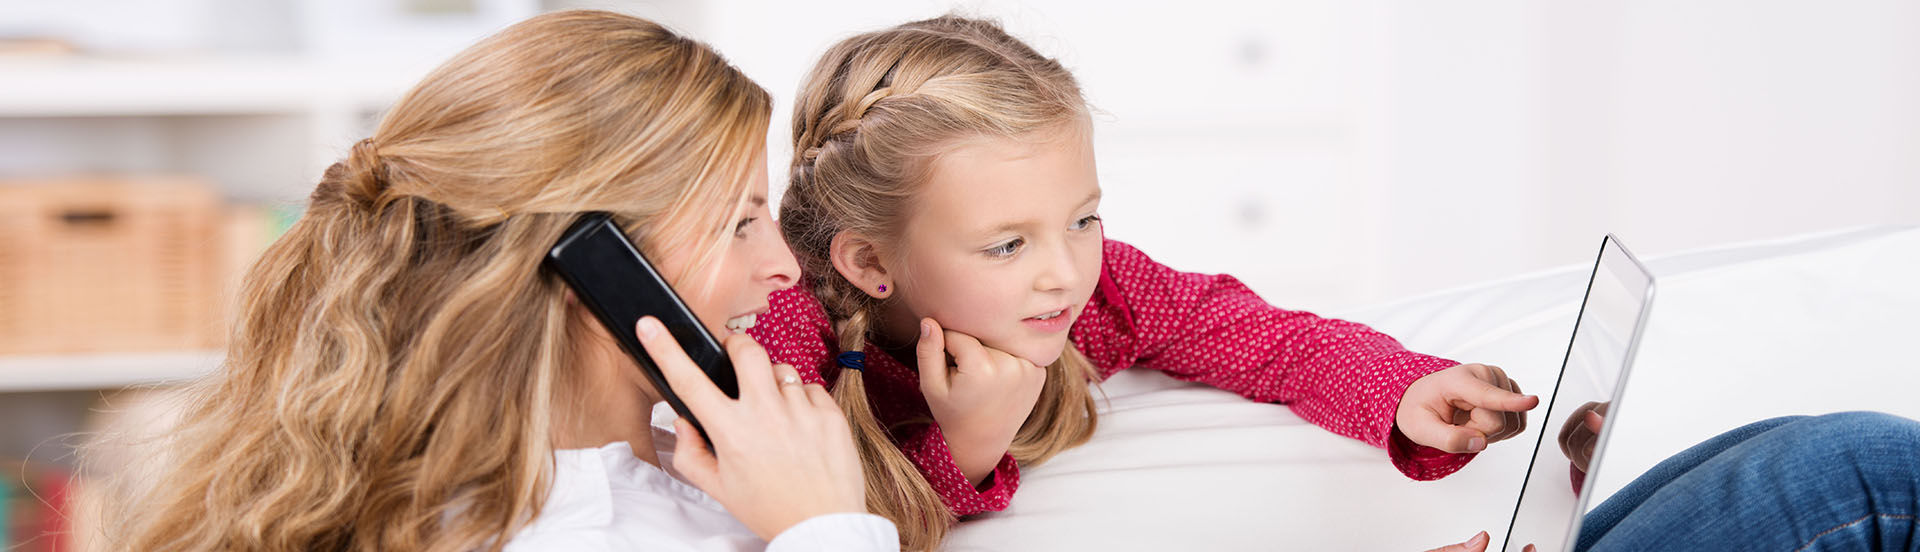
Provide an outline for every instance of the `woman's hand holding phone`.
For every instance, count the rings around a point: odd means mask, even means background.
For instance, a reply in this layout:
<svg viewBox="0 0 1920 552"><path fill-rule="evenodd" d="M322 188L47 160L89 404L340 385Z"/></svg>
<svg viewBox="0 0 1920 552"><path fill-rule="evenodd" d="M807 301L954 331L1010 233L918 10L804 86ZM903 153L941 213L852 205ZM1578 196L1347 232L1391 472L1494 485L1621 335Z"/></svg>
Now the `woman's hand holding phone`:
<svg viewBox="0 0 1920 552"><path fill-rule="evenodd" d="M766 351L749 337L737 333L723 342L739 380L739 400L729 398L695 365L657 319L644 316L636 326L637 336L672 388L705 427L715 450L707 450L698 432L684 420L676 420L678 439L672 465L690 482L712 496L748 528L767 541L806 519L825 514L867 511L862 467L845 417L822 385L801 383L794 367L772 364Z"/></svg>

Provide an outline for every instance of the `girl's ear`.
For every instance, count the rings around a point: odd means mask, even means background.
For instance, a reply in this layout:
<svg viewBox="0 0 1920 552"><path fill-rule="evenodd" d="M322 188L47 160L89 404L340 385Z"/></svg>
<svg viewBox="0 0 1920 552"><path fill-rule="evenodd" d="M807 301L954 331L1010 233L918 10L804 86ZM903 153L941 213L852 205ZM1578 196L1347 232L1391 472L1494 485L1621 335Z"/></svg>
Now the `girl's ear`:
<svg viewBox="0 0 1920 552"><path fill-rule="evenodd" d="M829 256L835 269L850 282L867 294L877 299L885 299L891 296L895 290L895 284L890 273L884 264L877 244L869 238L850 232L843 231L835 235L831 241Z"/></svg>

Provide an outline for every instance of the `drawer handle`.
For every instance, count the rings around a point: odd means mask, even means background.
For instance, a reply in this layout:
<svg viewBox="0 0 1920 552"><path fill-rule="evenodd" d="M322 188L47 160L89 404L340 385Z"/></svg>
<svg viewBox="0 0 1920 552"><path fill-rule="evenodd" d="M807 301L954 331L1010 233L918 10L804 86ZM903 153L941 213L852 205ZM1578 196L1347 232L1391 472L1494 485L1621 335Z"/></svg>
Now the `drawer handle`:
<svg viewBox="0 0 1920 552"><path fill-rule="evenodd" d="M103 226L112 224L117 217L114 212L106 210L69 210L61 213L59 217L62 223L72 226Z"/></svg>

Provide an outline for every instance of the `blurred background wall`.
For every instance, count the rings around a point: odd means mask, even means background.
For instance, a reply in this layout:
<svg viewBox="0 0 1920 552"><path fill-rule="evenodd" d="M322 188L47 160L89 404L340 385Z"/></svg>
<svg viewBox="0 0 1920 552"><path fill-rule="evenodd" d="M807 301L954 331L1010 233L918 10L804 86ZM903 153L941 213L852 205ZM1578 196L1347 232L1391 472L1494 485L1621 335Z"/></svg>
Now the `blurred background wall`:
<svg viewBox="0 0 1920 552"><path fill-rule="evenodd" d="M1600 233L1615 231L1647 254L1845 226L1920 222L1920 19L1920 5L1902 1L1478 2L1429 3L1379 0L1193 1L1173 7L1069 2L414 0L146 0L0 4L0 36L65 40L78 54L0 59L0 176L75 171L182 171L209 176L233 199L295 202L344 147L368 132L382 107L432 65L479 36L539 11L578 7L613 9L657 19L713 44L774 92L782 115L804 72L825 45L848 34L949 11L999 18L1018 35L1073 67L1102 116L1098 138L1111 232L1180 267L1236 273L1287 304L1339 309L1583 259ZM776 171L788 154L784 115L769 140Z"/></svg>
<svg viewBox="0 0 1920 552"><path fill-rule="evenodd" d="M1193 1L1152 5L1072 1L426 0L75 0L64 2L0 1L0 210L17 224L0 226L0 333L90 337L85 320L54 328L26 307L64 281L73 311L113 318L142 317L154 293L224 303L234 274L297 213L321 170L372 129L384 107L440 60L482 36L538 12L586 6L653 18L712 44L774 93L776 115L769 142L776 196L783 182L791 98L807 68L828 44L849 34L952 11L1001 19L1014 34L1074 69L1099 114L1096 137L1108 232L1183 270L1235 273L1277 305L1334 313L1411 295L1589 260L1602 233L1616 232L1644 256L1853 226L1920 223L1920 2L1737 0L1579 2L1348 0ZM162 339L94 339L76 347L52 338L0 340L0 458L56 473L72 463L67 435L120 407L100 399L125 387L190 378L218 364L218 313L185 320L212 330ZM164 250L148 264L95 281L46 272L51 251L29 246L100 237L124 247ZM121 221L158 221L73 237L21 222L49 218L96 225L105 206L75 211L63 193L100 186ZM188 208L129 200L159 186L200 186L213 201ZM23 517L22 493L19 481L0 487L0 517ZM199 295L181 296L175 276L204 284ZM159 228L185 237L142 241Z"/></svg>

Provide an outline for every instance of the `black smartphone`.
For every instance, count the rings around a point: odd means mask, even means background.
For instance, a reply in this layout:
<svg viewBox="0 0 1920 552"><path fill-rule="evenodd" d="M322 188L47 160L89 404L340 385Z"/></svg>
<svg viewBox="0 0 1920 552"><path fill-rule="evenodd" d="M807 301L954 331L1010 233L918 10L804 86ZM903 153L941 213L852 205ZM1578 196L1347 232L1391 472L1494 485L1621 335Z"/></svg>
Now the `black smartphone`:
<svg viewBox="0 0 1920 552"><path fill-rule="evenodd" d="M548 252L544 263L555 270L637 364L662 397L679 416L689 421L712 448L704 427L669 386L667 380L634 334L637 321L650 314L659 320L696 365L728 397L739 398L735 371L720 342L709 332L660 274L632 243L608 213L590 213L574 224Z"/></svg>

